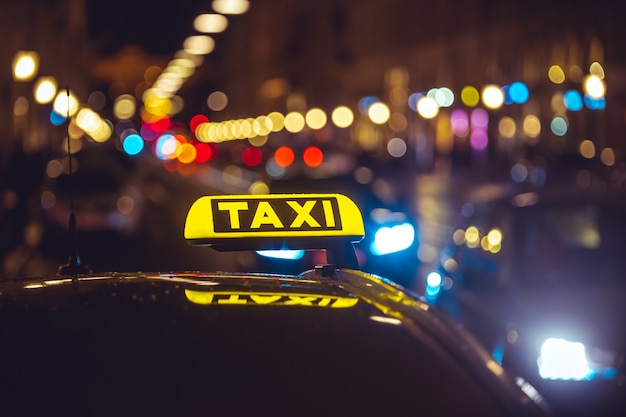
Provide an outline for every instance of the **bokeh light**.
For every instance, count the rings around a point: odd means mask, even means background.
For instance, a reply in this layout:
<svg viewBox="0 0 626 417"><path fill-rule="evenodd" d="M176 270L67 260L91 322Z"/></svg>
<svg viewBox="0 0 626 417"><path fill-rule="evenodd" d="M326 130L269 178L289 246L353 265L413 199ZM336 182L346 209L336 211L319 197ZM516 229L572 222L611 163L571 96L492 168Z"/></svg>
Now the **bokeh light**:
<svg viewBox="0 0 626 417"><path fill-rule="evenodd" d="M579 146L579 151L581 155L585 158L590 159L594 157L596 152L594 143L590 140L587 139L582 141Z"/></svg>
<svg viewBox="0 0 626 417"><path fill-rule="evenodd" d="M439 107L434 99L430 97L426 96L422 96L417 103L417 113L422 117L426 119L432 119L438 115L439 111Z"/></svg>
<svg viewBox="0 0 626 417"><path fill-rule="evenodd" d="M390 110L388 106L384 103L380 102L376 102L370 105L367 112L368 116L373 123L378 124L382 124L386 123L389 119L390 115Z"/></svg>
<svg viewBox="0 0 626 417"><path fill-rule="evenodd" d="M34 95L36 102L42 104L46 104L52 102L57 93L57 82L56 78L48 76L49 77L40 77L37 81L34 87Z"/></svg>
<svg viewBox="0 0 626 417"><path fill-rule="evenodd" d="M565 73L561 67L557 65L553 65L549 68L548 72L548 76L549 80L555 84L561 84L565 81L566 77L565 78Z"/></svg>
<svg viewBox="0 0 626 417"><path fill-rule="evenodd" d="M583 99L581 95L578 91L574 90L568 90L563 96L563 101L566 108L571 111L580 111L583 107Z"/></svg>
<svg viewBox="0 0 626 417"><path fill-rule="evenodd" d="M491 84L483 87L481 96L483 104L488 108L493 109L498 109L503 105L504 101L504 94L502 90L499 86Z"/></svg>
<svg viewBox="0 0 626 417"><path fill-rule="evenodd" d="M200 14L194 19L193 24L194 29L199 32L204 33L218 33L222 32L226 29L228 25L228 21L226 17L220 14Z"/></svg>
<svg viewBox="0 0 626 417"><path fill-rule="evenodd" d="M246 147L243 151L241 156L243 163L249 166L253 167L259 165L262 161L263 156L261 151L258 147L250 146L251 147Z"/></svg>
<svg viewBox="0 0 626 417"><path fill-rule="evenodd" d="M606 87L604 82L601 78L596 75L589 75L585 77L583 85L585 93L590 97L594 99L598 99L603 98L606 92Z"/></svg>
<svg viewBox="0 0 626 417"><path fill-rule="evenodd" d="M568 125L567 121L563 117L557 116L552 119L550 126L551 130L555 136L563 136L567 133L568 129Z"/></svg>
<svg viewBox="0 0 626 417"><path fill-rule="evenodd" d="M387 150L389 154L393 157L398 158L404 156L407 150L407 146L406 142L402 139L397 137L391 139L387 144Z"/></svg>
<svg viewBox="0 0 626 417"><path fill-rule="evenodd" d="M120 120L127 120L132 118L135 114L137 105L135 97L129 94L124 94L117 97L114 102L113 112L116 118Z"/></svg>
<svg viewBox="0 0 626 417"><path fill-rule="evenodd" d="M139 134L135 133L129 135L124 138L122 144L124 152L131 156L139 155L144 148L144 141Z"/></svg>
<svg viewBox="0 0 626 417"><path fill-rule="evenodd" d="M480 101L480 94L478 90L473 86L464 86L461 92L461 101L468 107L475 107Z"/></svg>
<svg viewBox="0 0 626 417"><path fill-rule="evenodd" d="M228 97L224 92L220 91L215 91L208 95L207 102L207 107L213 111L221 111L225 109L228 103Z"/></svg>
<svg viewBox="0 0 626 417"><path fill-rule="evenodd" d="M249 8L250 4L247 0L213 0L212 5L213 10L217 12L223 14L242 14L246 12Z"/></svg>
<svg viewBox="0 0 626 417"><path fill-rule="evenodd" d="M508 90L508 94L511 99L513 103L522 104L528 101L529 95L529 91L527 86L523 82L517 81L510 85Z"/></svg>
<svg viewBox="0 0 626 417"><path fill-rule="evenodd" d="M290 166L294 162L295 156L294 151L290 147L286 146L281 146L275 151L274 156L274 160L277 165L284 168Z"/></svg>
<svg viewBox="0 0 626 417"><path fill-rule="evenodd" d="M18 51L15 55L13 61L13 76L16 81L30 81L36 76L39 65L39 54L34 51Z"/></svg>
<svg viewBox="0 0 626 417"><path fill-rule="evenodd" d="M213 158L216 152L214 145L200 142L195 144L196 150L196 162L203 163L208 161Z"/></svg>
<svg viewBox="0 0 626 417"><path fill-rule="evenodd" d="M205 35L194 35L186 38L183 43L184 50L189 53L195 55L204 55L208 54L213 51L215 47L215 43L214 39L209 36Z"/></svg>
<svg viewBox="0 0 626 417"><path fill-rule="evenodd" d="M290 112L285 116L284 123L285 128L288 132L292 133L296 133L301 131L305 126L305 120L304 116L300 113L296 112Z"/></svg>
<svg viewBox="0 0 626 417"><path fill-rule="evenodd" d="M317 130L322 128L326 125L327 121L327 117L323 110L316 108L308 110L305 116L305 121L307 126L312 129Z"/></svg>
<svg viewBox="0 0 626 417"><path fill-rule="evenodd" d="M354 115L351 109L345 106L337 106L333 111L331 115L331 119L336 126L340 128L344 128L348 127L353 123L354 119Z"/></svg>
<svg viewBox="0 0 626 417"><path fill-rule="evenodd" d="M310 167L317 167L321 165L324 159L324 155L322 151L319 147L313 146L309 146L304 150L303 155L303 160L306 165Z"/></svg>

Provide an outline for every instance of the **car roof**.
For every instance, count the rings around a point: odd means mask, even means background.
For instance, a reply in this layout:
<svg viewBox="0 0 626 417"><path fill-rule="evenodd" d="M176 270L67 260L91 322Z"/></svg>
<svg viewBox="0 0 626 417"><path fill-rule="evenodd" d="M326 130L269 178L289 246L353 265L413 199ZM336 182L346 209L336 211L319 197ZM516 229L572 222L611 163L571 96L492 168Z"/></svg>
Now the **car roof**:
<svg viewBox="0 0 626 417"><path fill-rule="evenodd" d="M0 392L11 392L14 398L7 403L14 405L36 393L56 405L66 388L103 402L108 395L112 404L135 410L156 391L165 397L189 396L188 406L202 404L222 411L240 405L240 396L251 396L262 403L273 400L275 415L293 415L286 407L314 400L307 395L322 381L328 388L316 391L316 401L330 408L325 411L332 415L352 411L413 409L408 395L418 389L432 393L423 384L431 384L446 395L445 388L460 390L456 395L490 415L540 412L476 343L420 298L384 278L352 270L320 268L295 275L187 272L183 273L91 274L69 277L41 277L0 282L0 325L3 335L0 357L14 359L0 377ZM365 392L394 397L397 403L391 406L386 400L349 399ZM452 414L454 405L442 405L434 400L420 409ZM255 384L263 382L277 385L276 392ZM248 403L246 415L263 410ZM285 381L302 385L302 391L285 385ZM102 381L93 381L93 371L104 376ZM259 373L253 388L249 373ZM85 399L76 402L83 407L92 407ZM320 374L310 367L311 362L325 372ZM115 394L102 394L108 384ZM157 402L142 405L154 411ZM258 396L244 389L258 389ZM359 380L368 381L361 386L354 386ZM15 393L14 387L30 389ZM170 401L163 400L162 407L169 407Z"/></svg>

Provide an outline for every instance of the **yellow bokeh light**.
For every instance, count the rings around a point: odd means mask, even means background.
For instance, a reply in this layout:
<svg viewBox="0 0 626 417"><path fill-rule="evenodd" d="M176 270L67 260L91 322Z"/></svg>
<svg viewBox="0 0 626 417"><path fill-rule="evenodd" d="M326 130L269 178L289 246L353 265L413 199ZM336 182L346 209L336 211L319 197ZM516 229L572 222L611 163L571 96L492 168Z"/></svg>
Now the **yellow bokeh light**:
<svg viewBox="0 0 626 417"><path fill-rule="evenodd" d="M548 77L550 81L556 84L561 84L565 81L566 77L565 78L565 73L562 68L558 65L553 65L549 68L548 73Z"/></svg>
<svg viewBox="0 0 626 417"><path fill-rule="evenodd" d="M249 138L248 141L251 145L256 147L260 147L264 146L267 142L268 140L268 136L257 136L253 138Z"/></svg>
<svg viewBox="0 0 626 417"><path fill-rule="evenodd" d="M40 104L45 104L49 103L53 100L57 93L57 80L53 77L40 77L37 81L34 87L34 93L35 101Z"/></svg>
<svg viewBox="0 0 626 417"><path fill-rule="evenodd" d="M317 108L313 108L308 111L305 116L305 121L307 126L312 129L317 130L322 128L326 125L327 121L327 117L323 110Z"/></svg>
<svg viewBox="0 0 626 417"><path fill-rule="evenodd" d="M590 140L584 140L580 143L579 147L579 151L581 155L585 158L590 159L594 157L595 155L595 147L594 143Z"/></svg>
<svg viewBox="0 0 626 417"><path fill-rule="evenodd" d="M256 135L260 135L265 136L269 134L272 130L273 124L271 120L266 116L260 116L253 120L253 129Z"/></svg>
<svg viewBox="0 0 626 417"><path fill-rule="evenodd" d="M169 114L172 106L171 101L166 97L161 97L155 94L149 94L144 100L144 108L151 114L158 117L163 117Z"/></svg>
<svg viewBox="0 0 626 417"><path fill-rule="evenodd" d="M509 138L509 139L514 137L516 132L516 124L513 118L509 117L510 116L505 116L500 119L498 126L498 131L500 135L504 138Z"/></svg>
<svg viewBox="0 0 626 417"><path fill-rule="evenodd" d="M267 115L267 117L271 120L272 124L272 130L273 132L277 132L283 129L284 127L285 117L282 113L278 112L272 112Z"/></svg>
<svg viewBox="0 0 626 417"><path fill-rule="evenodd" d="M67 90L63 90L58 93L54 101L53 106L54 111L58 114L64 117L70 116L71 117L77 113L79 109L79 103L76 97L73 92L69 91L69 95Z"/></svg>
<svg viewBox="0 0 626 417"><path fill-rule="evenodd" d="M604 69L601 64L596 61L591 64L589 69L589 73L592 75L596 76L601 79L604 79L605 77Z"/></svg>
<svg viewBox="0 0 626 417"><path fill-rule="evenodd" d="M193 26L196 31L203 33L218 33L222 32L226 29L228 25L228 21L226 17L220 14L200 14L194 19Z"/></svg>
<svg viewBox="0 0 626 417"><path fill-rule="evenodd" d="M271 191L270 190L269 186L264 182L260 181L255 181L257 182L252 183L249 188L249 193L252 194L267 194Z"/></svg>
<svg viewBox="0 0 626 417"><path fill-rule="evenodd" d="M479 92L475 87L471 86L464 86L461 92L461 100L466 106L470 107L474 107L478 104L480 100L480 96Z"/></svg>
<svg viewBox="0 0 626 417"><path fill-rule="evenodd" d="M612 148L607 147L602 150L600 154L600 158L602 162L603 163L607 166L613 166L615 163L615 154Z"/></svg>
<svg viewBox="0 0 626 417"><path fill-rule="evenodd" d="M304 116L300 113L296 112L290 112L285 116L284 125L286 130L291 133L297 133L301 131L305 126L305 120Z"/></svg>
<svg viewBox="0 0 626 417"><path fill-rule="evenodd" d="M13 61L13 76L16 81L30 81L36 76L39 65L39 53L32 51L20 51L15 54Z"/></svg>
<svg viewBox="0 0 626 417"><path fill-rule="evenodd" d="M127 94L116 97L113 107L113 115L120 120L127 120L132 118L135 114L137 109L136 106L136 100L134 96Z"/></svg>
<svg viewBox="0 0 626 417"><path fill-rule="evenodd" d="M344 128L348 127L353 123L354 119L354 115L351 109L345 106L337 106L333 111L331 115L331 119L336 126L340 128Z"/></svg>
<svg viewBox="0 0 626 417"><path fill-rule="evenodd" d="M215 47L215 43L214 39L209 36L205 35L194 35L186 38L183 43L183 47L185 51L191 54L196 55L204 55L208 54L213 51Z"/></svg>
<svg viewBox="0 0 626 417"><path fill-rule="evenodd" d="M248 10L249 6L249 2L246 0L213 0L212 4L212 8L218 13L227 14L243 14Z"/></svg>
<svg viewBox="0 0 626 417"><path fill-rule="evenodd" d="M465 231L465 239L464 239L467 246L471 248L474 248L478 246L480 242L480 234L478 228L474 226L469 226Z"/></svg>
<svg viewBox="0 0 626 417"><path fill-rule="evenodd" d="M490 246L500 245L502 241L502 233L500 229L496 228L492 229L487 235L487 239Z"/></svg>
<svg viewBox="0 0 626 417"><path fill-rule="evenodd" d="M243 119L245 120L240 120L239 124L241 133L240 132L240 137L247 138L251 138L255 136L253 126L254 119Z"/></svg>
<svg viewBox="0 0 626 417"><path fill-rule="evenodd" d="M380 102L376 102L371 105L368 109L367 113L369 118L373 123L378 124L382 124L386 123L389 119L390 115L390 110L388 106L384 103Z"/></svg>
<svg viewBox="0 0 626 417"><path fill-rule="evenodd" d="M528 115L524 118L522 127L524 132L528 137L532 138L536 138L540 135L541 131L541 125L540 121L538 117L534 115Z"/></svg>

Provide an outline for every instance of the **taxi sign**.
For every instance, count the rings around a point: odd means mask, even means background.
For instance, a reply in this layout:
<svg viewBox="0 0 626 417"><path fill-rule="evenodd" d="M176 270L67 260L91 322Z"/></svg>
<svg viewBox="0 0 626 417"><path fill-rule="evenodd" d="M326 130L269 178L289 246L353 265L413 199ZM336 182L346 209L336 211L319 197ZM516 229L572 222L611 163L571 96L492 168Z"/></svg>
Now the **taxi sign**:
<svg viewBox="0 0 626 417"><path fill-rule="evenodd" d="M343 194L273 194L271 195L239 195L205 196L198 199L189 210L185 227L185 236L187 240L205 243L226 238L295 237L348 237L353 242L360 241L364 235L364 227L360 211L354 202Z"/></svg>
<svg viewBox="0 0 626 417"><path fill-rule="evenodd" d="M350 198L341 194L266 194L264 195L232 195L204 196L195 201L189 210L186 221L184 233L185 239L192 245L209 245L218 250L305 249L325 249L360 241L364 236L364 225L360 210Z"/></svg>

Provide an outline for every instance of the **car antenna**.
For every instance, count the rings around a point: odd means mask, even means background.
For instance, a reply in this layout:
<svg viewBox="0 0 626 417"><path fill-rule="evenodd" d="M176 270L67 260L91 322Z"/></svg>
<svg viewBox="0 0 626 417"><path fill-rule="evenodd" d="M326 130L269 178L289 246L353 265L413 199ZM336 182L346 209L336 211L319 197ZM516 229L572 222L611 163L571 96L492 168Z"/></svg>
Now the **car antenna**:
<svg viewBox="0 0 626 417"><path fill-rule="evenodd" d="M73 275L89 273L93 271L86 265L82 264L78 248L78 235L76 223L76 217L74 208L73 187L70 185L70 196L69 194L70 204L69 229L72 244L71 253L66 264L59 266L58 274L63 275ZM66 87L67 100L66 133L67 147L69 159L69 176L73 175L72 160L72 153L70 147L69 122L70 124L70 92L69 87Z"/></svg>

